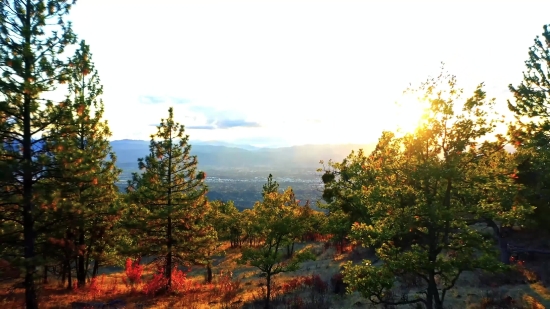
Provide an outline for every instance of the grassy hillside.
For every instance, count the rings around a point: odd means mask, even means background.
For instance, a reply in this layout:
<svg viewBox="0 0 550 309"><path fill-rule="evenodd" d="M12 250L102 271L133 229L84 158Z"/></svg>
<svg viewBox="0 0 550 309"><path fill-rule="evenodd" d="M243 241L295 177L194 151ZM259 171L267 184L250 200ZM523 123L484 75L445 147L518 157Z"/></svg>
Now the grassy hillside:
<svg viewBox="0 0 550 309"><path fill-rule="evenodd" d="M156 296L144 294L146 285L142 282L133 288L124 282L128 276L123 272L114 272L104 269L98 280L82 290L70 291L60 287L55 280L41 287L42 301L41 308L50 309L70 308L74 302L89 303L104 303L116 300L126 303L126 308L195 308L199 309L244 308L262 308L262 294L265 289L265 279L261 277L257 269L249 266L238 266L236 261L240 256L240 249L230 249L225 243L225 256L216 256L213 270L215 274L213 284L205 284L205 269L198 267L192 268L183 279L180 292L170 295ZM337 275L343 262L351 260L357 263L364 258L375 259L364 248L346 248L346 253L337 253L333 247L329 247L323 242L300 243L298 249L309 249L316 254L316 260L304 263L298 271L275 276L273 304L275 308L313 308L317 309L340 308L386 308L372 305L357 293L344 295ZM533 277L533 270L541 266L539 262L528 262L518 271L500 275L491 275L475 272L465 272L457 283L457 287L449 292L444 306L449 309L514 308L536 309L550 308L550 291L547 287L549 277L544 279ZM22 308L23 289L10 289L11 283L4 283L0 288L0 302L6 308ZM394 295L408 294L412 298L415 294L415 282L399 285L394 290ZM152 270L145 268L143 282L150 280ZM414 306L399 306L399 308L414 308Z"/></svg>

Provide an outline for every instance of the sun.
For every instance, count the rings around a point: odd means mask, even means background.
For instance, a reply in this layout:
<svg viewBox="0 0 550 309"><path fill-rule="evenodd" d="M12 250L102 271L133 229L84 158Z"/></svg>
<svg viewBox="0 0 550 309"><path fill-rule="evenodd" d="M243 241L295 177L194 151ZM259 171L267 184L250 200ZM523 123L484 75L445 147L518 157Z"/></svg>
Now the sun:
<svg viewBox="0 0 550 309"><path fill-rule="evenodd" d="M392 113L390 113L392 130L399 135L404 134L414 133L417 128L421 125L425 117L427 110L427 106L425 102L410 95L403 95L394 105L392 108Z"/></svg>

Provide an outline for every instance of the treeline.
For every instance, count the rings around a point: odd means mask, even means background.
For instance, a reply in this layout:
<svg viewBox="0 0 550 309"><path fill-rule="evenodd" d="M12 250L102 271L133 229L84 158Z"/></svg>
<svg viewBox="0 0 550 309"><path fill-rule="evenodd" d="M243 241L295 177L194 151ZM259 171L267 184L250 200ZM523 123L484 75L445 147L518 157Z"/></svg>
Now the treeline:
<svg viewBox="0 0 550 309"><path fill-rule="evenodd" d="M197 157L190 155L189 138L181 124L175 122L172 107L151 138L149 154L136 163L142 172L134 174L123 193L115 186L121 172L108 141L111 132L103 116L102 88L88 44L78 38L65 18L75 1L1 1L0 12L0 237L1 278L7 278L7 272L24 279L26 309L38 309L37 287L55 273L69 289L86 285L102 265L122 264L124 260L152 257L162 278L161 291L170 291L174 271L181 265L204 265L211 281L213 256L218 254L220 241L229 241L233 247L242 247L241 263L253 265L265 274L267 282L266 308L270 306L270 279L278 273L295 270L303 260L314 258L308 251L294 252L294 243L326 237L341 245L353 241L373 250L383 262L381 266L347 264L342 274L350 291L359 291L372 302L392 305L422 303L428 308L442 308L446 294L463 272L478 269L500 271L509 268L510 254L503 231L512 226L547 230L550 216L548 186L549 169L550 31L545 25L542 41L538 36L530 50L523 82L510 88L515 97L508 107L517 117L509 124L494 109L495 101L487 98L481 83L470 97L462 98L463 91L456 87L456 78L444 72L411 90L427 105L422 124L413 132L400 136L384 131L373 153L353 152L341 163L331 162L323 169L324 194L318 206L327 209L326 213L313 210L309 203L300 203L291 188L281 191L270 175L263 189L262 198L253 208L239 212L232 202L209 201L206 197L205 173L197 170ZM413 299L387 297L397 279L413 276L420 280L423 295ZM66 90L66 98L60 102L48 100L47 93L56 89ZM488 239L477 229L480 224L494 229L494 239ZM494 134L498 124L508 124L508 134ZM516 147L515 153L508 153L504 147L511 142Z"/></svg>

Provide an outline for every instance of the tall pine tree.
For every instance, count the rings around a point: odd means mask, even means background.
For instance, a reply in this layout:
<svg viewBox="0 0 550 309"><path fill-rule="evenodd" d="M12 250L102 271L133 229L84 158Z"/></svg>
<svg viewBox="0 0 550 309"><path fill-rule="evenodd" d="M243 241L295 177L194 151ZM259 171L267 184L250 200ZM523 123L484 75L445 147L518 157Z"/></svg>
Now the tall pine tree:
<svg viewBox="0 0 550 309"><path fill-rule="evenodd" d="M3 204L0 213L14 214L9 218L4 218L0 223L9 227L9 231L22 236L10 239L23 239L19 244L20 256L24 258L25 276L25 296L26 308L33 309L39 307L33 279L36 269L36 260L35 239L37 232L35 228L36 214L34 187L37 182L41 181L43 170L48 163L48 158L42 152L43 139L41 135L55 120L53 110L54 102L45 100L42 93L56 89L57 84L67 80L67 62L59 58L67 46L75 43L75 36L71 29L71 24L63 21L75 1L57 0L2 0L0 5L0 114L7 124L1 133L1 139L12 148L4 154L12 181L0 191L10 194L10 204Z"/></svg>
<svg viewBox="0 0 550 309"><path fill-rule="evenodd" d="M204 183L205 173L197 171L197 157L190 154L189 136L184 134L184 126L174 121L173 108L169 108L169 118L162 119L156 134L151 136L150 153L147 157L138 159L138 164L142 174L134 173L133 178L129 183L128 191L134 191L133 195L138 206L138 211L132 215L134 221L129 224L132 234L137 236L137 252L142 256L156 256L155 261L160 262L163 266L166 282L165 289L170 291L172 282L172 271L175 266L186 264L205 264L209 254L216 242L215 231L206 221L206 215L209 207L206 198L207 188Z"/></svg>
<svg viewBox="0 0 550 309"><path fill-rule="evenodd" d="M525 62L526 70L523 74L523 80L516 86L510 85L509 88L514 96L514 100L508 102L509 108L516 116L516 120L510 128L509 132L517 150L518 170L518 182L526 186L524 194L536 208L532 217L538 224L538 228L550 231L550 177L550 89L550 24L543 27L542 38L537 36L534 41L534 45L529 48L528 58Z"/></svg>
<svg viewBox="0 0 550 309"><path fill-rule="evenodd" d="M56 181L59 202L63 207L62 215L67 216L69 224L64 226L64 243L74 248L69 258L76 257L76 272L79 287L84 287L92 253L96 264L101 253L97 245L99 239L108 237L113 220L118 214L117 204L118 190L115 184L121 171L115 167L116 158L108 140L111 135L107 122L103 120L104 104L99 98L103 92L98 73L93 64L89 46L83 40L71 61L71 79L68 90L73 100L71 105L63 107L70 110L69 118L59 126L54 126L49 145L53 152L55 158L63 167L57 170ZM66 263L71 266L71 259Z"/></svg>

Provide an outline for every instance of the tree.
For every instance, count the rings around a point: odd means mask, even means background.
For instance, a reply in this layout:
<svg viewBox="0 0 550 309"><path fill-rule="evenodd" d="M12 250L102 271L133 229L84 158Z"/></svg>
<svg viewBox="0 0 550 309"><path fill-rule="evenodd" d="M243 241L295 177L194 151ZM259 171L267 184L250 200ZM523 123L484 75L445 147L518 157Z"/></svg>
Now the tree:
<svg viewBox="0 0 550 309"><path fill-rule="evenodd" d="M424 303L427 308L442 309L447 290L451 290L462 272L477 269L492 271L504 269L493 242L487 239L472 225L496 223L511 225L520 223L525 214L533 210L518 199L518 186L514 184L513 173L514 167L511 155L504 150L506 140L500 135L494 136L495 141L488 141L498 119L491 117L495 100L487 100L481 84L471 96L458 105L463 90L456 88L456 78L447 74L442 74L437 78L428 80L416 90L428 107L423 118L423 124L413 133L400 138L389 132L384 132L375 150L367 159L363 168L365 177L377 180L362 189L363 200L368 216L366 222L355 222L352 229L354 238L369 246L375 246L377 255L384 263L380 266L373 266L368 260L362 265L346 264L344 271L344 279L352 289L356 289L372 302L392 305L418 303ZM412 276L417 278L423 283L417 289L426 296L408 300L405 293L401 299L390 297L390 291L395 283L395 277Z"/></svg>
<svg viewBox="0 0 550 309"><path fill-rule="evenodd" d="M108 139L111 135L107 122L103 120L104 104L99 98L103 92L98 73L93 63L89 46L82 40L78 49L70 62L71 76L69 91L73 99L70 105L59 107L69 111L67 121L53 126L48 146L52 151L54 158L62 167L54 172L59 203L68 219L69 225L62 228L75 237L66 240L73 243L71 247L76 248L72 254L77 258L76 266L78 285L82 288L85 284L92 253L96 264L103 251L99 245L100 239L107 239L113 232L111 228L119 214L118 189L115 184L121 172L115 165L116 159Z"/></svg>
<svg viewBox="0 0 550 309"><path fill-rule="evenodd" d="M240 214L233 201L222 202L224 201L215 200L215 201L210 202L211 208L211 212L210 216L211 224L216 230L218 236L218 240L229 241L232 248L240 246L242 233L241 218Z"/></svg>
<svg viewBox="0 0 550 309"><path fill-rule="evenodd" d="M258 268L266 277L265 309L269 308L271 296L272 281L272 277L277 274L297 270L300 263L308 259L314 259L314 256L308 251L302 251L294 254L292 258L285 260L284 255L281 250L286 245L292 242L292 221L295 220L295 210L298 206L293 196L292 189L288 188L285 192L281 193L277 192L265 193L263 202L257 202L254 206L252 211L256 214L257 219L253 224L260 227L263 235L264 241L259 247L248 247L243 249L242 256L238 263L244 264L248 263L253 266Z"/></svg>
<svg viewBox="0 0 550 309"><path fill-rule="evenodd" d="M509 85L510 90L514 96L513 102L508 101L508 106L515 116L515 121L509 128L509 134L517 150L518 177L517 182L526 185L524 194L532 204L537 206L531 218L535 221L540 229L550 230L550 178L550 109L550 55L550 24L543 27L542 39L537 36L534 41L534 45L529 50L528 59L525 63L527 70L523 74L523 81L517 86Z"/></svg>
<svg viewBox="0 0 550 309"><path fill-rule="evenodd" d="M5 120L1 138L4 142L14 146L3 157L8 163L14 185L1 191L11 193L10 204L3 204L2 213L17 213L19 217L11 217L1 221L22 234L21 254L24 259L25 275L25 302L28 309L38 308L38 303L33 279L36 269L35 229L36 213L34 191L34 185L42 179L42 169L49 163L40 146L45 140L40 136L56 119L53 109L55 103L44 99L43 93L54 90L59 83L63 83L68 80L67 62L59 58L67 46L75 43L75 36L72 31L70 22L65 24L64 20L75 1L48 0L4 0L0 5L0 118ZM13 211L13 207L18 207L18 211Z"/></svg>
<svg viewBox="0 0 550 309"><path fill-rule="evenodd" d="M263 185L262 196L264 199L265 197L265 195L270 193L277 192L278 192L279 186L279 185L275 180L274 182L272 174L269 174L267 181L267 183Z"/></svg>
<svg viewBox="0 0 550 309"><path fill-rule="evenodd" d="M157 256L156 261L163 261L167 290L171 289L172 279L172 269L177 265L182 265L191 263L206 264L206 260L216 242L215 231L206 221L206 215L209 211L206 196L207 188L203 181L206 176L204 172L197 172L197 156L190 156L191 145L188 144L189 136L184 134L184 126L174 121L173 108L169 108L169 116L166 120L162 119L156 134L151 136L150 153L147 157L138 159L138 167L144 173L134 173L128 187L129 191L135 191L134 196L138 211L131 214L129 227L139 240L136 252L142 255L148 255Z"/></svg>

